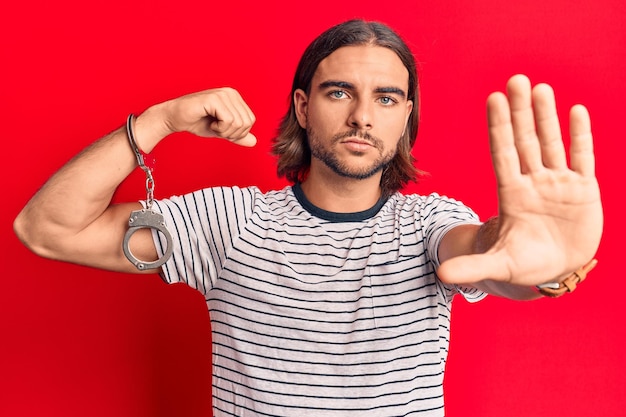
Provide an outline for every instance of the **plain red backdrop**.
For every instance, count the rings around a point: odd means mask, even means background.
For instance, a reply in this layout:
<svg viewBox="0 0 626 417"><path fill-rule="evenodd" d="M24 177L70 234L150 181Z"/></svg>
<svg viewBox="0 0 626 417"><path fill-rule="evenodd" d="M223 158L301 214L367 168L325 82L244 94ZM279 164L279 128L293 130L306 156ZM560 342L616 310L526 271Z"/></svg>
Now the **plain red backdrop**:
<svg viewBox="0 0 626 417"><path fill-rule="evenodd" d="M428 193L434 190L464 201L486 219L498 212L486 134L484 104L488 92L502 89L509 76L521 72L554 86L565 130L569 106L581 101L590 108L596 141L597 167L605 205L606 227L599 253L600 265L576 293L561 299L522 303L490 298L476 305L455 301L446 386L448 416L626 416L624 300L620 300L624 227L616 210L624 204L624 109L626 62L626 4L622 0L426 1L333 1L269 3L232 0L226 2L157 0L92 2L39 0L5 3L0 14L0 49L2 60L0 100L2 202L1 226L2 285L0 289L0 416L210 416L210 331L208 314L202 296L187 287L165 285L155 276L127 276L39 259L20 245L10 229L14 216L44 181L69 158L97 138L121 125L129 112L140 112L151 104L192 91L227 85L239 89L258 117L254 131L261 141L253 150L179 134L157 148L156 197L163 197L213 185L258 185L265 190L286 184L277 178L268 145L286 106L293 71L304 48L323 29L351 17L386 21L404 36L420 61L422 120L415 152L420 168L432 174L420 184L409 187L408 192ZM142 173L136 173L119 189L118 201L144 198Z"/></svg>

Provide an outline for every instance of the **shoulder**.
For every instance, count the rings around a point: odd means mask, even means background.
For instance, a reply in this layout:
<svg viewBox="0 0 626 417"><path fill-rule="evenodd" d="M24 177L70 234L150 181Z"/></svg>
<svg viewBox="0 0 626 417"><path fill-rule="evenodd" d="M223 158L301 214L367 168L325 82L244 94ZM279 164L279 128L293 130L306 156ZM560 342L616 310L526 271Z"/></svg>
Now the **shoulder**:
<svg viewBox="0 0 626 417"><path fill-rule="evenodd" d="M397 211L410 211L421 216L429 216L434 214L450 212L459 212L474 213L471 209L462 202L453 198L436 193L432 193L427 195L413 194L404 194L400 192L396 192L390 197L389 201L390 207L392 207Z"/></svg>

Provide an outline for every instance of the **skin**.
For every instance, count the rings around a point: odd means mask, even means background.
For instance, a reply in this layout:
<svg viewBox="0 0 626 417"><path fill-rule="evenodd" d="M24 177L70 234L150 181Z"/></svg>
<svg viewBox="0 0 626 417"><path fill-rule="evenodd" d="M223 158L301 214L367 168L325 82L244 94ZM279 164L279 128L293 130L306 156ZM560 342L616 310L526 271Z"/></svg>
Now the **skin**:
<svg viewBox="0 0 626 417"><path fill-rule="evenodd" d="M312 152L311 170L301 188L313 204L330 211L339 212L354 212L368 209L378 201L381 191L379 186L383 166L391 160L396 152L398 142L404 130L414 104L406 98L408 89L408 72L397 55L389 49L371 46L351 46L338 49L320 63L313 77L309 95L300 89L294 92L294 100L298 121L309 133L309 141ZM322 153L342 167L343 173L339 173L322 157ZM371 174L361 178L366 173Z"/></svg>
<svg viewBox="0 0 626 417"><path fill-rule="evenodd" d="M516 75L509 80L506 93L495 92L486 100L492 158L498 183L499 217L480 226L458 226L447 233L439 247L440 267L437 274L445 282L473 286L493 294L516 299L538 298L534 285L561 280L593 257L599 245L603 221L599 189L594 173L594 157L589 115L584 106L574 106L570 113L570 159L568 164L558 121L553 91L546 83L532 87L526 76ZM297 89L294 97L299 123L311 133L315 153L303 190L312 203L325 210L339 212L361 211L372 207L380 197L380 167L394 152L414 104L405 99L409 75L398 57L388 49L372 46L352 46L338 49L321 62L314 76L310 93ZM138 272L122 253L121 246L130 212L139 208L138 203L111 205L111 198L116 188L137 166L123 129L118 129L88 148L58 171L29 202L13 223L16 234L34 252L45 257L117 271ZM199 92L152 106L137 118L135 128L138 145L147 153L173 132L187 131L199 136L223 138L243 146L253 146L257 139L250 133L255 116L236 90L225 88ZM157 257L150 231L142 230L133 235L132 252L140 259L149 260Z"/></svg>
<svg viewBox="0 0 626 417"><path fill-rule="evenodd" d="M458 257L454 247L449 253L448 240L453 241L465 232L456 229L446 237L439 252L449 261L443 263L438 272L443 281L472 285L493 292L509 283L513 289L562 280L566 275L589 261L595 254L602 234L603 218L598 182L595 176L595 164L589 114L583 105L575 105L570 112L570 160L568 164L556 110L554 92L547 84L538 84L533 89L527 77L519 75L511 78L507 85L507 94L495 93L489 96L487 103L491 153L498 184L499 218L496 226L475 242L473 253Z"/></svg>

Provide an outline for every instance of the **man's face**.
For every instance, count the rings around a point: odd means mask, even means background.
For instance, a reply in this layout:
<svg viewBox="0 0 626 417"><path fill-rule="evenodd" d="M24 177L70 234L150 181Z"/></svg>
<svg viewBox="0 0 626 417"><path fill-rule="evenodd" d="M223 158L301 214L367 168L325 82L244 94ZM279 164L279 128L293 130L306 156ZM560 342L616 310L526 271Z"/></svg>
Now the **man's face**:
<svg viewBox="0 0 626 417"><path fill-rule="evenodd" d="M330 170L341 177L363 179L379 173L395 156L398 142L406 127L413 103L407 99L408 85L408 71L396 53L387 48L369 45L341 47L320 62L311 82L311 90L308 96L301 90L295 91L294 96L299 123L307 132L312 155L311 170L320 169Z"/></svg>

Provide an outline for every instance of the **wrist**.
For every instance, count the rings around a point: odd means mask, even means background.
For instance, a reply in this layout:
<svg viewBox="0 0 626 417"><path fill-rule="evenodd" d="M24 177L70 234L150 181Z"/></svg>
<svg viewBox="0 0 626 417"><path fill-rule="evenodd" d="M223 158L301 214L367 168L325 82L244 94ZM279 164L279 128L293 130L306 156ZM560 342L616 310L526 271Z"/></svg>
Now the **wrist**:
<svg viewBox="0 0 626 417"><path fill-rule="evenodd" d="M162 105L156 105L147 109L135 118L134 126L135 140L140 150L147 154L151 152L158 144L162 140L173 132L169 129L164 117L163 113Z"/></svg>
<svg viewBox="0 0 626 417"><path fill-rule="evenodd" d="M587 275L597 264L597 259L593 259L574 272L568 275L565 279L560 282L545 283L536 287L539 293L545 296L554 298L559 297L569 292L572 292L576 289L577 285L584 281Z"/></svg>

